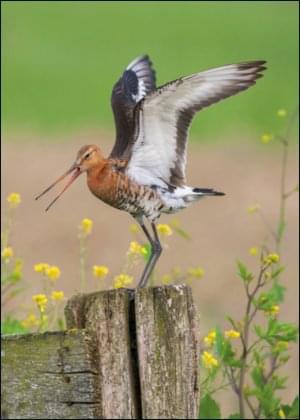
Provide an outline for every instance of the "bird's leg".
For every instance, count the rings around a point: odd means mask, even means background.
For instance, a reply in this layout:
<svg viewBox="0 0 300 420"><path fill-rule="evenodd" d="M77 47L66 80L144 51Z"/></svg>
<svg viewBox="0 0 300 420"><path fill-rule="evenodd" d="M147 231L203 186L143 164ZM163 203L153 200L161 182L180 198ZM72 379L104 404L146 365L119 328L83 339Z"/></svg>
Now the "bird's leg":
<svg viewBox="0 0 300 420"><path fill-rule="evenodd" d="M141 278L139 283L137 287L140 288L145 287L152 272L160 255L161 255L162 249L156 229L155 224L151 223L154 235L154 240L151 236L148 231L146 227L143 223L139 223L150 243L151 247L151 254L149 259L144 270Z"/></svg>

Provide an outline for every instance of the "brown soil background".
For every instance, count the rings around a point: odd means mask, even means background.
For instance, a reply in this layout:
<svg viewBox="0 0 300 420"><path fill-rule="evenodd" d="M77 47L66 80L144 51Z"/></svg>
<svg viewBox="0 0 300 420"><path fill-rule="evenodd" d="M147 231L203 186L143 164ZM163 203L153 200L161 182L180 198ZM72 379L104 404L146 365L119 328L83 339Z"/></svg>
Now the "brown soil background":
<svg viewBox="0 0 300 420"><path fill-rule="evenodd" d="M259 203L269 223L274 226L278 218L281 157L280 149L270 145L262 145L242 138L235 142L196 145L191 143L189 149L187 177L189 186L210 187L226 192L226 197L206 198L176 216L185 230L191 234L191 240L187 241L174 234L168 241L168 246L157 265L157 274L167 274L174 265L184 268L201 265L206 271L202 280L195 280L192 285L201 320L201 336L205 335L209 328L219 325L223 328L229 327L223 317L227 314L237 319L241 318L245 300L242 285L236 275L235 259L241 259L255 271L257 258L248 255L248 249L253 246L259 246L265 238L272 239L258 214L249 215L246 210L249 205ZM133 238L128 229L133 220L126 213L115 210L96 200L88 191L84 175L73 185L47 214L43 211L55 193L35 202L33 198L67 169L71 165L80 146L84 144L93 143L101 145L105 153L109 152L111 145L106 135L91 134L78 136L70 140L62 139L52 143L28 137L19 142L12 138L7 138L2 148L2 205L7 194L14 191L22 195L22 205L16 210L11 240L15 253L24 260L24 271L27 289L16 303L21 310L31 305L31 295L42 290L38 274L34 273L32 268L35 263L42 262L58 265L63 272L57 287L70 297L79 286L79 257L77 227L84 217L90 217L94 222L93 232L88 242L88 265L103 264L108 265L112 276L122 271L129 242ZM287 288L286 299L281 309L281 320L298 322L298 233L299 229L298 212L298 195L294 194L287 202L287 225L281 262L287 267L284 273L284 281ZM296 346L293 346L293 357L288 364L286 372L289 376L288 387L284 394L288 403L297 393L298 365ZM298 181L298 150L294 147L290 150L287 183L292 189ZM233 394L228 392L222 399L226 398L227 410L237 411ZM90 274L86 291L96 290L98 282ZM172 217L164 216L160 221L167 224Z"/></svg>

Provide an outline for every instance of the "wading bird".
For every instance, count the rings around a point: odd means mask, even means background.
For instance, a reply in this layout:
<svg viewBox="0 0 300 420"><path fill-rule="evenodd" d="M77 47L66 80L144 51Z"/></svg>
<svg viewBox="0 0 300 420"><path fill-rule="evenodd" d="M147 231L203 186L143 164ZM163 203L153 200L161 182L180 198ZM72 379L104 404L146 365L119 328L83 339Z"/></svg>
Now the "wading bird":
<svg viewBox="0 0 300 420"><path fill-rule="evenodd" d="M53 204L80 174L87 172L87 183L90 190L95 196L113 207L130 213L140 225L151 245L151 255L142 274L138 287L145 287L162 250L155 224L162 213L174 213L187 207L195 201L207 196L221 196L225 194L209 188L195 188L185 185L186 152L188 129L195 114L202 109L230 96L237 94L255 84L257 79L262 77L265 61L251 61L215 68L177 79L157 88L155 74L149 57L145 55L131 62L113 88L111 101L116 127L116 142L109 157L105 158L97 145L85 145L79 150L76 160L69 170L35 199L38 199L67 176L72 175L60 194L49 204L47 211ZM151 224L153 235L149 233L145 223L147 221Z"/></svg>

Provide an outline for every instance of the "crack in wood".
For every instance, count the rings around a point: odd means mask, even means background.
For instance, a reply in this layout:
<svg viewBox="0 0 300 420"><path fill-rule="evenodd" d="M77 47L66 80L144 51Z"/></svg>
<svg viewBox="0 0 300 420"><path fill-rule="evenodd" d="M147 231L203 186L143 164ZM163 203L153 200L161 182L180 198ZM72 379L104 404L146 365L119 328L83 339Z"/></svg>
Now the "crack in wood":
<svg viewBox="0 0 300 420"><path fill-rule="evenodd" d="M78 405L100 405L101 403L101 401L71 401L65 400L67 401L59 401L60 403L65 404L69 406Z"/></svg>
<svg viewBox="0 0 300 420"><path fill-rule="evenodd" d="M69 375L82 374L86 374L99 375L99 373L91 370L72 371L53 371L41 370L37 370L37 372L46 374L57 375Z"/></svg>

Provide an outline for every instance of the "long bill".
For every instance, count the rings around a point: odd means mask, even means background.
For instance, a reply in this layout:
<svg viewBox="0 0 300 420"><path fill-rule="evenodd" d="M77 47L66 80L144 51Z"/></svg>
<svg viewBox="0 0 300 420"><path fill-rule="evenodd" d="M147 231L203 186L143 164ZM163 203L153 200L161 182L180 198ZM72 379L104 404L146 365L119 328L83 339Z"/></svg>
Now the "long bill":
<svg viewBox="0 0 300 420"><path fill-rule="evenodd" d="M78 165L74 164L73 164L70 169L66 172L40 194L36 197L35 196L35 200L37 200L41 197L48 192L61 181L70 174L72 173L72 175L68 182L62 190L52 201L45 210L48 211L50 208L60 197L72 183L76 180L78 176L82 173Z"/></svg>

